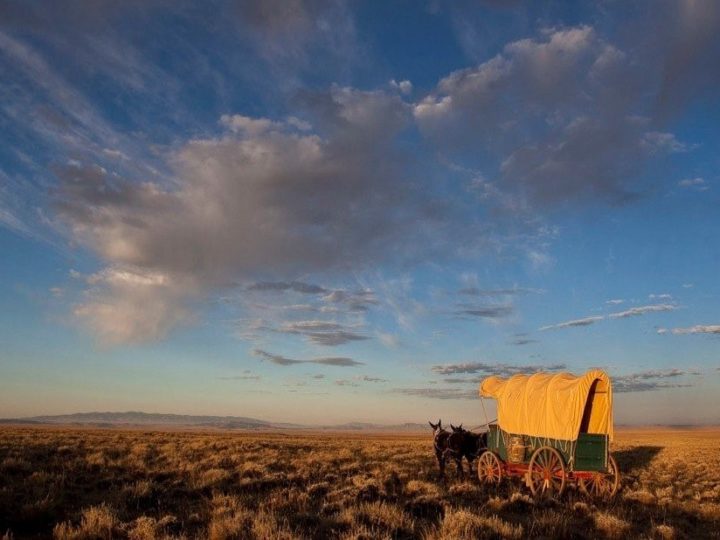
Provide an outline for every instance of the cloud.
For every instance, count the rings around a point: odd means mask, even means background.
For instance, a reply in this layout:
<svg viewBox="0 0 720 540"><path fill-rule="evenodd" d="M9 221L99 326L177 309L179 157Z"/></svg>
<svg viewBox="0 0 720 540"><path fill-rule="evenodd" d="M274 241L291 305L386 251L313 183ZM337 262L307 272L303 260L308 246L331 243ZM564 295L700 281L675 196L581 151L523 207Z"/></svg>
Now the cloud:
<svg viewBox="0 0 720 540"><path fill-rule="evenodd" d="M671 333L676 335L695 334L720 334L720 325L696 325L690 327L666 329L662 328L658 329L657 333L662 334Z"/></svg>
<svg viewBox="0 0 720 540"><path fill-rule="evenodd" d="M364 376L360 376L353 378L356 380L365 382L380 383L388 382L387 379L365 375Z"/></svg>
<svg viewBox="0 0 720 540"><path fill-rule="evenodd" d="M469 400L478 398L478 392L475 390L465 390L454 388L396 388L391 390L392 393L400 394L405 396L445 400Z"/></svg>
<svg viewBox="0 0 720 540"><path fill-rule="evenodd" d="M661 300L665 299L666 300L671 300L673 295L665 293L660 293L662 294L650 294L649 297L651 299L656 299Z"/></svg>
<svg viewBox="0 0 720 540"><path fill-rule="evenodd" d="M567 365L560 363L545 366L541 365L513 365L502 363L491 364L480 362L470 362L470 363L435 365L430 369L434 372L441 375L462 374L472 374L481 373L487 375L509 376L517 374L530 374L540 372L559 371L567 369ZM469 380L463 382L474 382Z"/></svg>
<svg viewBox="0 0 720 540"><path fill-rule="evenodd" d="M260 380L261 377L257 375L239 375L237 376L232 376L218 377L219 380L231 381L234 380Z"/></svg>
<svg viewBox="0 0 720 540"><path fill-rule="evenodd" d="M623 303L626 301L623 299L612 299L606 301L605 304L616 305L618 305Z"/></svg>
<svg viewBox="0 0 720 540"><path fill-rule="evenodd" d="M382 332L377 332L377 336L382 344L389 348L397 348L400 344L400 338L396 335L390 333Z"/></svg>
<svg viewBox="0 0 720 540"><path fill-rule="evenodd" d="M622 319L636 316L640 316L649 313L673 311L677 309L677 306L673 304L656 304L644 306L634 307L624 311L612 313L607 316L592 316L545 326L538 329L542 331L566 328L588 326L607 318L614 319ZM615 304L620 303L617 301L610 301L605 303Z"/></svg>
<svg viewBox="0 0 720 540"><path fill-rule="evenodd" d="M514 310L513 306L509 305L484 305L460 304L458 309L454 312L458 315L470 316L489 319L493 319L506 317L512 314Z"/></svg>
<svg viewBox="0 0 720 540"><path fill-rule="evenodd" d="M604 320L604 316L592 316L568 321L542 327L538 330L543 331L549 330L575 327L588 326L602 320Z"/></svg>
<svg viewBox="0 0 720 540"><path fill-rule="evenodd" d="M372 290L368 289L353 291L338 289L330 292L321 299L328 304L341 304L348 310L354 312L362 312L366 311L372 306L379 304L378 300L376 299L375 294Z"/></svg>
<svg viewBox="0 0 720 540"><path fill-rule="evenodd" d="M309 321L298 321L285 324L276 330L282 333L303 335L311 342L315 344L327 346L335 346L344 344L355 341L359 341L369 339L369 337L349 330L339 323L316 320Z"/></svg>
<svg viewBox="0 0 720 540"><path fill-rule="evenodd" d="M513 345L517 345L520 346L529 344L536 343L539 341L531 338L520 337L515 339L512 342Z"/></svg>
<svg viewBox="0 0 720 540"><path fill-rule="evenodd" d="M654 305L650 305L631 308L622 312L612 313L608 316L611 318L624 318L643 315L649 313L673 311L677 309L677 306L672 304L658 304Z"/></svg>
<svg viewBox="0 0 720 540"><path fill-rule="evenodd" d="M677 140L677 139L672 133L656 132L648 132L643 135L641 144L652 153L659 152L667 152L672 153L685 152L689 150L689 146Z"/></svg>
<svg viewBox="0 0 720 540"><path fill-rule="evenodd" d="M335 385L342 386L358 387L359 385L355 382L348 380L335 380L334 383Z"/></svg>
<svg viewBox="0 0 720 540"><path fill-rule="evenodd" d="M305 294L323 294L328 291L321 286L297 281L291 282L259 282L248 285L247 290L256 291L292 291Z"/></svg>
<svg viewBox="0 0 720 540"><path fill-rule="evenodd" d="M365 364L346 357L324 357L307 360L303 360L291 359L277 354L273 354L260 349L254 349L252 352L253 355L260 357L275 364L285 366L297 364L308 363L341 367L351 367Z"/></svg>
<svg viewBox="0 0 720 540"><path fill-rule="evenodd" d="M369 260L378 261L398 251L390 247L399 238L423 229L407 217L420 211L404 180L393 138L407 124L405 106L397 97L378 92L364 92L336 87L322 98L330 108L323 120L325 139L314 133L298 133L281 122L258 122L267 129L256 128L230 131L215 138L191 140L168 157L177 179L172 186L154 182L123 179L96 165L74 164L57 168L58 187L55 192L55 210L74 240L96 252L109 268L129 266L178 278L174 282L193 283L194 292L205 294L229 282L273 268L278 274L302 270L326 271ZM256 282L250 290L286 290L307 294L324 294L323 302L361 313L377 302L370 291L332 291L299 281ZM170 328L179 321L170 309L158 311L154 327ZM312 336L317 343L334 344L364 338L348 333L333 337L325 335ZM132 331L115 335L116 342L137 340ZM173 294L181 304L186 291L178 285ZM148 337L138 324L138 341ZM109 295L103 298L107 307L116 301ZM113 308L104 309L105 320L112 316Z"/></svg>
<svg viewBox="0 0 720 540"><path fill-rule="evenodd" d="M456 71L440 80L433 92L415 104L413 112L422 132L447 153L459 156L474 152L478 160L493 164L490 183L504 191L510 190L537 205L556 204L574 200L603 201L614 204L631 202L650 187L639 174L647 163L669 153L688 151L692 146L678 140L674 134L661 130L646 113L658 77L646 71L660 68L655 65L639 70L639 57L646 51L631 47L622 50L602 37L590 25L542 31L536 39L523 39L506 44L500 53L476 66Z"/></svg>
<svg viewBox="0 0 720 540"><path fill-rule="evenodd" d="M188 291L192 291L194 287L193 283L182 278L129 266L113 266L87 277L86 281L90 285L81 302L76 305L73 310L74 315L92 329L101 342L107 345L128 344L139 344L158 340L166 336L173 327L191 321L191 314L186 304ZM182 295L179 290L185 291Z"/></svg>
<svg viewBox="0 0 720 540"><path fill-rule="evenodd" d="M693 189L697 191L705 191L711 188L704 179L700 177L693 178L689 178L678 181L678 186L684 188L688 188Z"/></svg>
<svg viewBox="0 0 720 540"><path fill-rule="evenodd" d="M403 95L408 95L412 92L413 88L411 81L407 80L403 80L399 82L394 79L392 79L389 84L392 87L400 91Z"/></svg>
<svg viewBox="0 0 720 540"><path fill-rule="evenodd" d="M483 289L476 287L466 287L459 290L458 293L464 295L484 297L524 295L534 293L538 294L544 292L538 289L524 288L517 287L513 288Z"/></svg>
<svg viewBox="0 0 720 540"><path fill-rule="evenodd" d="M691 370L684 370L675 368L660 370L652 370L617 376L612 377L613 391L620 393L650 391L664 389L693 387L695 385L688 383L674 383L664 382L663 379L672 379L689 375L699 375L699 372Z"/></svg>
<svg viewBox="0 0 720 540"><path fill-rule="evenodd" d="M290 359L285 357L281 355L273 354L260 349L254 349L252 352L253 355L258 356L275 364L280 365L286 366L295 364L306 363L306 361L300 360Z"/></svg>

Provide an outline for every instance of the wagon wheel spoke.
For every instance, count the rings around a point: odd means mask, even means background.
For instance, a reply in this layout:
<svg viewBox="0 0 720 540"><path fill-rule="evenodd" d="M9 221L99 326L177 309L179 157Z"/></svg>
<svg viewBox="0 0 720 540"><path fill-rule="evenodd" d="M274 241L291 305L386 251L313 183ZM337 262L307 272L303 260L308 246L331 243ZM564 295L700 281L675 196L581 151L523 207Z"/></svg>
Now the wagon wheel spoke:
<svg viewBox="0 0 720 540"><path fill-rule="evenodd" d="M565 483L565 473L564 464L560 455L556 450L550 447L543 447L535 452L531 458L529 469L530 486L533 493L540 496L551 495L558 495L562 494Z"/></svg>
<svg viewBox="0 0 720 540"><path fill-rule="evenodd" d="M496 455L489 451L487 451L480 456L478 463L478 476L480 481L487 484L498 484L502 477L502 470L500 462Z"/></svg>
<svg viewBox="0 0 720 540"><path fill-rule="evenodd" d="M607 471L600 471L593 473L589 478L581 478L579 482L581 488L584 492L592 497L599 498L610 498L615 495L619 484L619 475L617 467L613 457L609 455L608 462Z"/></svg>

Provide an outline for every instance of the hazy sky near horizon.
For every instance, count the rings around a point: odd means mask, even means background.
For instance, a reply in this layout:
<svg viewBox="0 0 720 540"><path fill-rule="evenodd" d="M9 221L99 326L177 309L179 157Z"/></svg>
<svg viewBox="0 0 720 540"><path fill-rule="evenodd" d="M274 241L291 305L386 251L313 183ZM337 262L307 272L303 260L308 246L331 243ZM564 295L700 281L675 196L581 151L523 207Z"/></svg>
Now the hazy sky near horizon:
<svg viewBox="0 0 720 540"><path fill-rule="evenodd" d="M0 6L0 418L97 410L236 415L305 423L423 421L430 418L476 425L483 420L476 385L489 374L605 368L614 380L617 423L720 423L720 148L720 4L711 0L564 2L358 2L298 0L189 2L163 1L7 1Z"/></svg>

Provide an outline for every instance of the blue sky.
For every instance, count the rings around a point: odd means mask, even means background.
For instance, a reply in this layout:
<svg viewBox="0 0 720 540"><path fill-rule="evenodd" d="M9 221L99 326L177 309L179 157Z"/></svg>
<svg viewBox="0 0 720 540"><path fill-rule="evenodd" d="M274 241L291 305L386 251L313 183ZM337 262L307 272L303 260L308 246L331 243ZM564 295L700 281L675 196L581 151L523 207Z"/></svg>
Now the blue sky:
<svg viewBox="0 0 720 540"><path fill-rule="evenodd" d="M712 1L606 2L394 2L289 1L184 3L158 2L4 2L0 8L0 366L0 417L107 410L239 415L306 423L423 421L429 417L475 425L482 421L477 382L488 374L605 368L615 382L618 423L716 423L720 421L719 201L720 7Z"/></svg>

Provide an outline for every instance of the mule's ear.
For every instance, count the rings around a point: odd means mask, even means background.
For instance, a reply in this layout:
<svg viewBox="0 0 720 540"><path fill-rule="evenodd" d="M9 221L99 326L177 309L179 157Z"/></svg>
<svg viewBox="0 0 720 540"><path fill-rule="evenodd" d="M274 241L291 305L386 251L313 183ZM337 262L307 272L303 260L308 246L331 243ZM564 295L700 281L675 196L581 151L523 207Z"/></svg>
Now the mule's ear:
<svg viewBox="0 0 720 540"><path fill-rule="evenodd" d="M460 430L464 429L463 428L463 424L461 423L458 428Z"/></svg>
<svg viewBox="0 0 720 540"><path fill-rule="evenodd" d="M451 423L450 422L450 426L453 431L456 430L456 427Z"/></svg>
<svg viewBox="0 0 720 540"><path fill-rule="evenodd" d="M434 429L432 430L436 429L437 426L432 423L433 422L428 421L428 423L431 427L432 428Z"/></svg>
<svg viewBox="0 0 720 540"><path fill-rule="evenodd" d="M438 427L442 428L442 423L441 419L439 419L437 425Z"/></svg>

